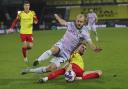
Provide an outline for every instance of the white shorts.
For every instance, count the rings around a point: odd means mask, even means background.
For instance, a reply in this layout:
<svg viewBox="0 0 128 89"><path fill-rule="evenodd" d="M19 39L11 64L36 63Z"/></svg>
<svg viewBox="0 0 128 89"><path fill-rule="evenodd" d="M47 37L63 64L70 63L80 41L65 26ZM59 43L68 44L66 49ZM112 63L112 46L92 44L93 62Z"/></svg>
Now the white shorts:
<svg viewBox="0 0 128 89"><path fill-rule="evenodd" d="M61 65L61 63L65 63L68 59L69 61L70 55L71 54L68 54L64 51L63 46L61 41L57 42L54 46L55 46L59 47L60 51L58 55L54 56L54 58L49 62L53 63L58 67L62 66Z"/></svg>
<svg viewBox="0 0 128 89"><path fill-rule="evenodd" d="M65 58L61 57L53 57L53 58L50 62L56 65L57 69L58 68L62 65L61 64L66 62L67 60Z"/></svg>
<svg viewBox="0 0 128 89"><path fill-rule="evenodd" d="M88 24L88 26L87 26L89 30L96 31L96 25L94 24Z"/></svg>

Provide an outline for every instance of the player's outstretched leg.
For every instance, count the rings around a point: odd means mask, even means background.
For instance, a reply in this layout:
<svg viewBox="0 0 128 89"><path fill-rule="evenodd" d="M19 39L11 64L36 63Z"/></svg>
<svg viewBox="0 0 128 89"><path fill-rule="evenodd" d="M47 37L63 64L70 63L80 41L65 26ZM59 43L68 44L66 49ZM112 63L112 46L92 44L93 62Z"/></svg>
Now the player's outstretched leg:
<svg viewBox="0 0 128 89"><path fill-rule="evenodd" d="M51 63L47 66L35 68L28 68L24 69L21 73L22 75L30 73L41 73L50 72L57 69L57 68L56 64L52 63Z"/></svg>
<svg viewBox="0 0 128 89"><path fill-rule="evenodd" d="M37 58L33 63L33 66L35 66L39 64L39 62L46 60L52 55L57 55L58 54L60 50L59 47L55 46L56 47L53 47L49 50L48 50L45 52L39 57L38 56L38 60Z"/></svg>
<svg viewBox="0 0 128 89"><path fill-rule="evenodd" d="M102 75L102 71L101 70L98 70L94 71L88 71L83 74L82 79L85 80L89 79L98 78Z"/></svg>
<svg viewBox="0 0 128 89"><path fill-rule="evenodd" d="M27 74L28 72L29 74L29 70L31 69L27 68L25 69L20 73L23 75Z"/></svg>
<svg viewBox="0 0 128 89"><path fill-rule="evenodd" d="M41 67L37 68L28 68L24 69L21 73L22 75L30 73L41 73L46 72L46 68L48 67Z"/></svg>
<svg viewBox="0 0 128 89"><path fill-rule="evenodd" d="M63 68L61 69L60 69L50 73L49 75L48 73L48 76L40 79L39 78L38 83L43 83L48 81L49 80L55 79L57 77L64 74L65 73L65 69Z"/></svg>
<svg viewBox="0 0 128 89"><path fill-rule="evenodd" d="M43 53L39 58L38 56L38 60L37 58L33 63L33 66L35 66L39 64L39 62L43 61L47 59L52 55L52 51L51 50L47 50L47 51Z"/></svg>

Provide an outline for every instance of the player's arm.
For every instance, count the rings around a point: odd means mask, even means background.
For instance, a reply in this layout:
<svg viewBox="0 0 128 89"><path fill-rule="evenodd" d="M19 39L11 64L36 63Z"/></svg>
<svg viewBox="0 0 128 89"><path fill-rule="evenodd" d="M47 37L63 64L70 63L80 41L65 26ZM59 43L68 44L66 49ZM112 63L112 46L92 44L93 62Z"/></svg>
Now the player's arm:
<svg viewBox="0 0 128 89"><path fill-rule="evenodd" d="M65 70L68 71L72 70L72 64L68 63L65 67Z"/></svg>
<svg viewBox="0 0 128 89"><path fill-rule="evenodd" d="M11 29L13 29L15 27L17 23L20 18L18 15L14 20L10 28Z"/></svg>
<svg viewBox="0 0 128 89"><path fill-rule="evenodd" d="M56 14L54 14L54 15L56 19L60 24L65 26L67 22Z"/></svg>
<svg viewBox="0 0 128 89"><path fill-rule="evenodd" d="M33 16L34 24L37 24L38 23L38 19L35 12L33 10Z"/></svg>
<svg viewBox="0 0 128 89"><path fill-rule="evenodd" d="M11 30L15 27L17 23L20 18L19 14L14 20L11 25L11 27L7 30L7 34L11 32Z"/></svg>
<svg viewBox="0 0 128 89"><path fill-rule="evenodd" d="M87 32L87 28L86 27L83 33L83 38L81 38L81 41L86 43L87 41L88 46L93 50L96 52L98 52L102 51L102 49L97 47L92 41L91 37L90 36L89 32Z"/></svg>
<svg viewBox="0 0 128 89"><path fill-rule="evenodd" d="M90 48L94 50L95 52L99 52L103 50L102 49L97 47L92 41L91 39L88 39L87 42Z"/></svg>
<svg viewBox="0 0 128 89"><path fill-rule="evenodd" d="M34 24L37 24L38 23L38 19L37 16L34 16Z"/></svg>

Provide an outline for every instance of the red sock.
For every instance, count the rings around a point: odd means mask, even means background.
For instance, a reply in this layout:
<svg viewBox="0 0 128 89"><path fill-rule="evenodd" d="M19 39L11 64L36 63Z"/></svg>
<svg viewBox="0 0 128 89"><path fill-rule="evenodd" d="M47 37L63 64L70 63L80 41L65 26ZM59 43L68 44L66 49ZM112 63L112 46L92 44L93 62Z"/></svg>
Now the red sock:
<svg viewBox="0 0 128 89"><path fill-rule="evenodd" d="M26 58L27 51L26 53L27 50L27 47L22 47L22 53L24 58Z"/></svg>
<svg viewBox="0 0 128 89"><path fill-rule="evenodd" d="M65 73L65 69L63 68L61 69L60 69L50 73L49 75L48 73L48 80L54 79L55 78L59 76L64 74Z"/></svg>
<svg viewBox="0 0 128 89"><path fill-rule="evenodd" d="M87 74L82 77L83 80L95 78L98 78L99 76L99 74L95 72L93 73Z"/></svg>

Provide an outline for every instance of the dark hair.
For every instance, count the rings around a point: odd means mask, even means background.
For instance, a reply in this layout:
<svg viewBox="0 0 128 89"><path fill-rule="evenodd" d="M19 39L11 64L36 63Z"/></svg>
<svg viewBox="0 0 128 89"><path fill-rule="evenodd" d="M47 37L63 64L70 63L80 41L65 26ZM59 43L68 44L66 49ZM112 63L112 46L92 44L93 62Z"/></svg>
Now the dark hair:
<svg viewBox="0 0 128 89"><path fill-rule="evenodd" d="M85 41L81 41L81 43L80 41L76 47L75 47L71 53L71 54L74 53L74 52L79 46L83 44L84 46L88 46L87 45Z"/></svg>
<svg viewBox="0 0 128 89"><path fill-rule="evenodd" d="M24 1L24 4L30 4L30 2L28 1Z"/></svg>
<svg viewBox="0 0 128 89"><path fill-rule="evenodd" d="M87 46L86 42L84 41L80 42L76 47L77 48L81 45Z"/></svg>

